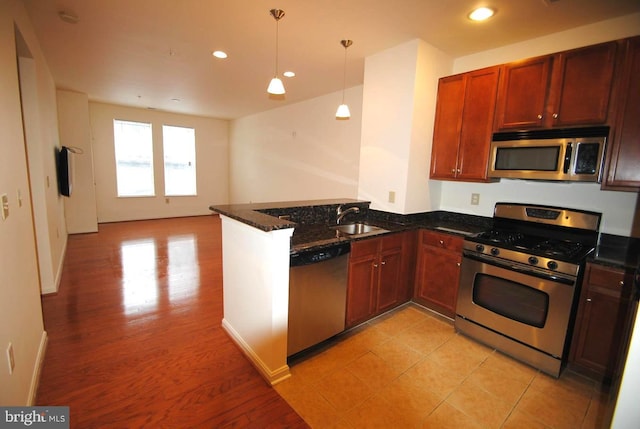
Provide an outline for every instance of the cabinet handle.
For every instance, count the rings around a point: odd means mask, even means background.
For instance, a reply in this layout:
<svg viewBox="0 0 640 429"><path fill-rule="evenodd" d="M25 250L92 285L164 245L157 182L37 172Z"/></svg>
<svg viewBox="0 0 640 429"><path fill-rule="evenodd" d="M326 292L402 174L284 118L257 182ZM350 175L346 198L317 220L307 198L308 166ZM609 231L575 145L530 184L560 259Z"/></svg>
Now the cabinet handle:
<svg viewBox="0 0 640 429"><path fill-rule="evenodd" d="M619 281L619 286L622 287L625 285L624 281Z"/></svg>
<svg viewBox="0 0 640 429"><path fill-rule="evenodd" d="M539 114L538 113L537 117L540 121L541 120L543 119L543 115Z"/></svg>
<svg viewBox="0 0 640 429"><path fill-rule="evenodd" d="M378 264L377 263L373 263L373 267L376 268L378 268Z"/></svg>
<svg viewBox="0 0 640 429"><path fill-rule="evenodd" d="M593 301L592 300L591 298L587 298L586 301L587 302L589 303Z"/></svg>
<svg viewBox="0 0 640 429"><path fill-rule="evenodd" d="M462 265L460 264L462 263L458 262L456 263L457 267L460 267Z"/></svg>
<svg viewBox="0 0 640 429"><path fill-rule="evenodd" d="M454 167L452 170L451 168L451 173L455 174L456 170Z"/></svg>
<svg viewBox="0 0 640 429"><path fill-rule="evenodd" d="M456 171L457 173L461 173L461 169L458 168Z"/></svg>
<svg viewBox="0 0 640 429"><path fill-rule="evenodd" d="M555 119L559 118L558 117L558 114L556 113L555 113L551 116Z"/></svg>
<svg viewBox="0 0 640 429"><path fill-rule="evenodd" d="M443 240L439 240L439 244L444 247L444 241Z"/></svg>
<svg viewBox="0 0 640 429"><path fill-rule="evenodd" d="M381 261L380 265L386 265L386 261Z"/></svg>

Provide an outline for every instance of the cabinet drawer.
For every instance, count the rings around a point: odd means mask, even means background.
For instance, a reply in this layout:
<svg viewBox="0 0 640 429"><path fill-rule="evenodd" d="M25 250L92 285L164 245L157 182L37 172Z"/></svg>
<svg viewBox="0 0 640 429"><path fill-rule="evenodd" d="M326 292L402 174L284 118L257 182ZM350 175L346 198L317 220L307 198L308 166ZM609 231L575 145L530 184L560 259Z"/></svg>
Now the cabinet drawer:
<svg viewBox="0 0 640 429"><path fill-rule="evenodd" d="M428 245L449 250L456 251L462 251L463 243L463 238L453 235L444 233L440 233L427 230L422 230L421 237L421 245Z"/></svg>
<svg viewBox="0 0 640 429"><path fill-rule="evenodd" d="M372 238L363 240L355 241L351 243L351 258L355 258L369 256L374 256L377 254L380 242L380 238Z"/></svg>
<svg viewBox="0 0 640 429"><path fill-rule="evenodd" d="M590 285L598 286L620 292L623 288L624 284L624 271L617 269L595 264L589 264L587 274L588 275L586 283Z"/></svg>

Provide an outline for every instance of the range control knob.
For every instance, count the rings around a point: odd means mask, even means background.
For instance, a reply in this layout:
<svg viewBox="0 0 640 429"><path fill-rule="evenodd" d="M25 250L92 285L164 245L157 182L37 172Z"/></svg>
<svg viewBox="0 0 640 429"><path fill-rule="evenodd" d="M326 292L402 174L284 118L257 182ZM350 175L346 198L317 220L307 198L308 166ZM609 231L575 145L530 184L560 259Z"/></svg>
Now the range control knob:
<svg viewBox="0 0 640 429"><path fill-rule="evenodd" d="M537 257L533 256L531 256L528 258L528 262L532 265L537 265L539 261Z"/></svg>
<svg viewBox="0 0 640 429"><path fill-rule="evenodd" d="M476 244L475 249L479 252L483 252L484 250L484 245L480 244Z"/></svg>
<svg viewBox="0 0 640 429"><path fill-rule="evenodd" d="M494 247L494 248L491 249L490 253L495 256L499 255L500 251L499 249Z"/></svg>
<svg viewBox="0 0 640 429"><path fill-rule="evenodd" d="M553 261L549 261L547 264L547 267L551 270L555 270L559 267L558 266L557 262Z"/></svg>

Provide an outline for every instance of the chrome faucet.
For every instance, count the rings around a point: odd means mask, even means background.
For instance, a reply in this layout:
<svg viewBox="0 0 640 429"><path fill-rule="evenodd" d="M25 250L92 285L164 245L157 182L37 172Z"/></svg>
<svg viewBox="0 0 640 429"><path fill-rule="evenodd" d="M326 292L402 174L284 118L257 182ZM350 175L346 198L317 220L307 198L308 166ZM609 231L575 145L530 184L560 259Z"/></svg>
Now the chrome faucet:
<svg viewBox="0 0 640 429"><path fill-rule="evenodd" d="M354 206L347 208L349 209L343 210L342 204L341 206L340 204L337 208L336 212L337 216L336 224L340 224L341 220L349 213L359 213L360 209L358 207Z"/></svg>

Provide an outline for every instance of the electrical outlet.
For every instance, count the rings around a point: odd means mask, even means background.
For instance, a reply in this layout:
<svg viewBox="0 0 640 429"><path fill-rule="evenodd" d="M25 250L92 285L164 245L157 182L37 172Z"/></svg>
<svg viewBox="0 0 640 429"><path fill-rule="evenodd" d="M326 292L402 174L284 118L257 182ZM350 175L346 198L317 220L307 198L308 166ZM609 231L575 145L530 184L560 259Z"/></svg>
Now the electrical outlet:
<svg viewBox="0 0 640 429"><path fill-rule="evenodd" d="M388 202L391 203L395 203L395 192L393 191L389 191L388 198Z"/></svg>
<svg viewBox="0 0 640 429"><path fill-rule="evenodd" d="M9 203L7 194L3 194L0 196L1 214L2 220L5 220L9 215Z"/></svg>
<svg viewBox="0 0 640 429"><path fill-rule="evenodd" d="M479 204L480 194L478 193L472 193L471 196L471 205L477 205Z"/></svg>
<svg viewBox="0 0 640 429"><path fill-rule="evenodd" d="M11 375L13 372L15 367L15 363L14 354L12 343L9 343L6 351L7 355L7 359L9 368L9 374Z"/></svg>

